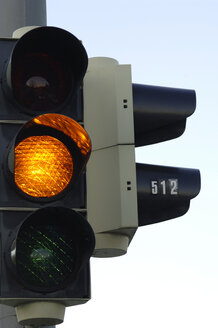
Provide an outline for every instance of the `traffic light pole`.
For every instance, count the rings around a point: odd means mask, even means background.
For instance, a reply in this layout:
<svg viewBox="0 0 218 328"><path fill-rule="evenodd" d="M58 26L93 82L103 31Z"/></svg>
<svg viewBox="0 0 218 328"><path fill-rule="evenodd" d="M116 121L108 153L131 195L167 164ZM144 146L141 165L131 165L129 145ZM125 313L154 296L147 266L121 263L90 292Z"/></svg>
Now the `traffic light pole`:
<svg viewBox="0 0 218 328"><path fill-rule="evenodd" d="M46 0L18 0L20 1L14 0L0 0L0 37L11 37L14 31L19 28L25 26L45 26L47 21L46 16Z"/></svg>
<svg viewBox="0 0 218 328"><path fill-rule="evenodd" d="M15 311L16 310L12 307L7 306L3 305L0 305L0 327L3 328L7 328L5 327L12 328L21 328L22 326L17 323L17 317Z"/></svg>

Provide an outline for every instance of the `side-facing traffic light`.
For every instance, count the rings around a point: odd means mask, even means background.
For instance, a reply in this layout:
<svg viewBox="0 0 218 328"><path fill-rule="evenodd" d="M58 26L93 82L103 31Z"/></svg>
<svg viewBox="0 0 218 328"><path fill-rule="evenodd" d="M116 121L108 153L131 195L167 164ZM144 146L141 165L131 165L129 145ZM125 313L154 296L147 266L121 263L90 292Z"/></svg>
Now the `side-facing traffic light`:
<svg viewBox="0 0 218 328"><path fill-rule="evenodd" d="M119 65L116 60L109 58L95 58L89 59L89 65L84 81L83 93L84 97L84 119L85 127L92 137L93 150L91 159L87 167L87 202L88 218L96 234L96 245L94 256L101 257L107 257L125 254L135 232L139 226L159 222L180 216L186 213L189 207L190 200L200 192L200 175L199 170L159 166L135 163L135 147L151 144L176 138L184 132L187 117L194 112L196 104L195 92L191 90L132 84L130 65Z"/></svg>
<svg viewBox="0 0 218 328"><path fill-rule="evenodd" d="M53 325L63 321L65 306L80 304L90 300L90 283L89 260L95 247L95 235L86 218L86 192L84 171L91 152L91 141L88 134L81 125L83 118L83 110L81 104L81 85L87 68L88 60L85 48L77 38L68 32L54 27L40 27L27 32L19 39L0 39L0 67L1 71L0 106L0 133L1 139L0 160L1 166L0 179L2 191L0 197L1 255L0 303L16 307L18 321L24 325Z"/></svg>
<svg viewBox="0 0 218 328"><path fill-rule="evenodd" d="M196 104L196 95L194 90L162 87L137 84L132 84L135 143L135 147L147 145L169 140L181 136L185 130L187 118L195 112ZM137 192L138 216L139 226L150 224L178 217L185 214L189 208L191 199L197 196L200 190L200 174L199 170L193 169L142 164L136 163Z"/></svg>

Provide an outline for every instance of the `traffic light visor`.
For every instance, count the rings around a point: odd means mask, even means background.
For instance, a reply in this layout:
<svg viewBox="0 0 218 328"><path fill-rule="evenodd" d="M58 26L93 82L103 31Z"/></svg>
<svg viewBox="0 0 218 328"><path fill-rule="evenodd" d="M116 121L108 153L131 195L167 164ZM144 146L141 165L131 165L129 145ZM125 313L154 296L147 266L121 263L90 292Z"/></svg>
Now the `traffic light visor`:
<svg viewBox="0 0 218 328"><path fill-rule="evenodd" d="M72 34L62 29L54 27L38 27L24 34L17 42L13 50L7 69L7 82L17 103L21 105L24 110L30 113L34 112L38 113L55 111L64 104L70 94L74 95L83 80L88 64L88 57L85 49L80 41Z"/></svg>
<svg viewBox="0 0 218 328"><path fill-rule="evenodd" d="M66 116L58 114L45 114L37 117L25 124L17 136L14 149L14 181L18 188L24 193L32 197L47 199L58 195L63 192L80 173L84 167L89 157L91 150L91 142L89 137L85 130L77 122Z"/></svg>

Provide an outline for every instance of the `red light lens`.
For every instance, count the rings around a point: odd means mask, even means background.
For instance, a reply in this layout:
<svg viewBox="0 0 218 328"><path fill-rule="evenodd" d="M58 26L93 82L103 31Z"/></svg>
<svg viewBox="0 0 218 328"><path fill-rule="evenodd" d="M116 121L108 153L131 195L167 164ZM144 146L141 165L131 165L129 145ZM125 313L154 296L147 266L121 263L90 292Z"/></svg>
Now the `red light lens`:
<svg viewBox="0 0 218 328"><path fill-rule="evenodd" d="M71 88L72 84L68 70L64 63L45 53L28 53L19 59L12 77L14 94L15 97L18 102L25 107L31 110L40 111L49 111L59 106L67 97Z"/></svg>

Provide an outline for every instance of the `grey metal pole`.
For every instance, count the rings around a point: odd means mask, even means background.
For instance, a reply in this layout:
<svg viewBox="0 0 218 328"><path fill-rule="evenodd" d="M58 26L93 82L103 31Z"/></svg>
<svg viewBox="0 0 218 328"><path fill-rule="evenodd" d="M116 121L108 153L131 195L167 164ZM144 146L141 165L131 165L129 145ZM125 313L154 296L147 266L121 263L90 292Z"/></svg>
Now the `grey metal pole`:
<svg viewBox="0 0 218 328"><path fill-rule="evenodd" d="M47 25L46 4L46 0L0 0L0 37L8 37L10 38L15 30L25 26L43 26ZM11 307L3 305L0 305L0 328L21 328L22 326L18 324L15 309ZM50 326L46 328L53 328L56 326Z"/></svg>
<svg viewBox="0 0 218 328"><path fill-rule="evenodd" d="M47 24L46 7L46 0L0 0L0 37L11 37L13 32L17 29L24 26L33 26L31 25L40 26L44 26Z"/></svg>
<svg viewBox="0 0 218 328"><path fill-rule="evenodd" d="M16 312L15 314L15 309L12 307L7 306L3 305L0 305L0 327L3 328L22 328L22 326L18 324L17 319Z"/></svg>

